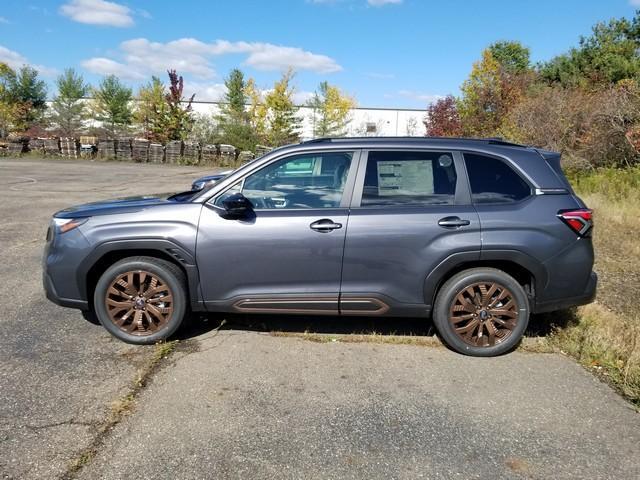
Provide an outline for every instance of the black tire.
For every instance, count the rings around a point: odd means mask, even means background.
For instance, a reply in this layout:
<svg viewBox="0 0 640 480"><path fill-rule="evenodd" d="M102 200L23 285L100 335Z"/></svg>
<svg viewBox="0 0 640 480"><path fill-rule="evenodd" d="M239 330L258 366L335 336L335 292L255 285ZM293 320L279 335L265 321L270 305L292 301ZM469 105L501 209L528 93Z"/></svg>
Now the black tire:
<svg viewBox="0 0 640 480"><path fill-rule="evenodd" d="M136 344L152 344L166 339L176 332L183 322L187 309L187 284L185 276L181 269L172 263L164 260L152 257L139 256L126 258L115 263L102 274L97 283L94 292L94 310L98 319L104 328L115 337L127 343ZM149 273L165 284L171 297L171 314L165 315L166 319L157 330L147 334L137 334L129 333L119 326L112 320L106 304L108 292L113 283L122 275L128 272L140 272L140 271Z"/></svg>
<svg viewBox="0 0 640 480"><path fill-rule="evenodd" d="M473 268L456 274L442 285L438 292L434 307L433 320L439 334L446 344L458 353L472 356L483 357L497 356L510 351L516 347L525 331L529 320L529 303L523 287L512 277L503 271L492 268ZM495 285L497 290L493 294L485 287ZM467 330L466 335L455 330ZM504 300L499 299L504 294Z"/></svg>

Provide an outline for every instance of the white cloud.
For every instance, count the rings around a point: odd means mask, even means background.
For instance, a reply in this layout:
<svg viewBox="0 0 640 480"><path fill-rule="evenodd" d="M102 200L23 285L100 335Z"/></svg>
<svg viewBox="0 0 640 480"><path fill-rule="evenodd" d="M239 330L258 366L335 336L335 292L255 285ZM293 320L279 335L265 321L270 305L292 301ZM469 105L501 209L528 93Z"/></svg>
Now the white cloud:
<svg viewBox="0 0 640 480"><path fill-rule="evenodd" d="M31 64L26 57L1 45L0 46L0 62L7 64L10 67L15 70L20 68L24 65L29 65L36 69L41 74L45 76L51 76L56 74L58 70L40 65Z"/></svg>
<svg viewBox="0 0 640 480"><path fill-rule="evenodd" d="M77 22L88 24L113 26L116 27L131 27L134 23L131 9L123 5L105 0L71 0L60 7L60 14L68 17Z"/></svg>
<svg viewBox="0 0 640 480"><path fill-rule="evenodd" d="M120 43L120 60L99 57L86 60L82 64L89 71L103 75L125 73L128 78L139 78L152 73L161 73L173 67L180 73L190 74L203 79L215 77L216 73L211 63L211 58L229 54L247 54L244 64L259 70L283 70L289 67L299 70L305 70L320 73L331 73L343 69L335 60L327 56L313 53L298 48L255 42L231 42L224 40L219 40L212 43L206 43L193 38L183 38L165 43L151 41L145 38L137 38Z"/></svg>
<svg viewBox="0 0 640 480"><path fill-rule="evenodd" d="M400 4L404 1L402 0L367 0L367 3L372 6L376 7L383 6L389 4Z"/></svg>
<svg viewBox="0 0 640 480"><path fill-rule="evenodd" d="M397 93L399 96L422 102L429 104L438 100L445 97L437 94L431 94L409 90L399 90Z"/></svg>
<svg viewBox="0 0 640 480"><path fill-rule="evenodd" d="M217 83L211 84L195 82L186 82L184 88L185 88L184 93L185 98L189 98L193 94L195 94L195 101L201 101L218 102L223 100L227 90L225 85L222 83Z"/></svg>

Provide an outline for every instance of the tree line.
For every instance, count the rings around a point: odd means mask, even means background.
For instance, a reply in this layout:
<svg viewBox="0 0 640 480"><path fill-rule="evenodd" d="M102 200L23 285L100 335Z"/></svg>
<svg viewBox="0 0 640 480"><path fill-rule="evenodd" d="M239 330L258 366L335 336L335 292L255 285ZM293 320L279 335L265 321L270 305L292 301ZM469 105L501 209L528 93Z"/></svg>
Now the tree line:
<svg viewBox="0 0 640 480"><path fill-rule="evenodd" d="M24 66L16 71L0 62L0 139L11 134L22 136L47 136L54 135L70 137L86 134L110 138L125 135L137 135L162 144L172 140L194 140L206 144L231 144L242 150L254 150L258 144L274 147L298 141L303 120L294 101L294 70L287 70L271 89L263 91L258 88L254 79L246 77L240 69L233 69L224 81L226 90L218 114L196 114L191 106L195 96L184 97L184 79L174 70L169 70L167 84L154 75L150 81L139 88L137 95L115 75L106 76L96 87L91 87L75 69L66 69L56 80L57 94L47 107L47 86L33 67ZM328 82L322 82L306 105L310 107L315 136L341 136L346 133L350 112L356 101ZM96 120L100 126L87 126L90 120Z"/></svg>
<svg viewBox="0 0 640 480"><path fill-rule="evenodd" d="M598 23L592 28L591 34L580 38L578 46L546 62L531 64L529 49L517 41L501 41L494 43L484 50L461 87L459 96L448 96L433 103L427 109L427 135L444 136L498 137L525 144L562 152L568 165L577 169L605 166L624 167L638 162L640 149L640 11L631 19L622 18Z"/></svg>

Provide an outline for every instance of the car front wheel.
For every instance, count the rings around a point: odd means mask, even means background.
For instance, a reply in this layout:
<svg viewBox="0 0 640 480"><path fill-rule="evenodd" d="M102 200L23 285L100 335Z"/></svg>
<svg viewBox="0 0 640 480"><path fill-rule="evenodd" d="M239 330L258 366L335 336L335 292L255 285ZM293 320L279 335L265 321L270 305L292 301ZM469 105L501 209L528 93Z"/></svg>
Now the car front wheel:
<svg viewBox="0 0 640 480"><path fill-rule="evenodd" d="M131 257L118 261L106 270L97 282L94 294L94 308L99 321L112 335L125 342L136 344L151 344L169 337L179 328L185 315L187 304L186 278L180 268L169 262L151 257Z"/></svg>
<svg viewBox="0 0 640 480"><path fill-rule="evenodd" d="M517 345L525 331L529 320L529 306L527 297L522 286L512 277L501 270L490 268L473 268L456 274L444 284L438 293L435 304L433 321L442 338L451 348L460 353L473 356L495 356L509 351Z"/></svg>

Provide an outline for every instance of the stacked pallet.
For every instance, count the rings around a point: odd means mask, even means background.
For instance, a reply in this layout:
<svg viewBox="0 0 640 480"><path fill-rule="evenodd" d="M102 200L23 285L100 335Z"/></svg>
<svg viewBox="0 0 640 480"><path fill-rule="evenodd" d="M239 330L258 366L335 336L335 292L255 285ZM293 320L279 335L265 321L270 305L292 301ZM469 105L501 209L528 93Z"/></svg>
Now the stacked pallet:
<svg viewBox="0 0 640 480"><path fill-rule="evenodd" d="M164 149L163 145L155 143L150 143L148 153L148 158L149 162L154 163L164 163Z"/></svg>
<svg viewBox="0 0 640 480"><path fill-rule="evenodd" d="M236 148L232 145L222 144L219 146L220 152L220 162L221 166L229 167L230 166L235 166L236 156Z"/></svg>
<svg viewBox="0 0 640 480"><path fill-rule="evenodd" d="M255 149L255 153L257 157L261 156L271 151L271 148L267 146L261 145L256 145Z"/></svg>
<svg viewBox="0 0 640 480"><path fill-rule="evenodd" d="M147 162L149 153L149 140L137 138L132 141L132 152L133 160L137 162Z"/></svg>
<svg viewBox="0 0 640 480"><path fill-rule="evenodd" d="M255 156L253 152L249 151L241 151L238 156L238 164L242 164L246 163L255 158Z"/></svg>
<svg viewBox="0 0 640 480"><path fill-rule="evenodd" d="M101 159L115 159L115 144L114 140L107 139L105 140L100 140L98 143L98 157Z"/></svg>
<svg viewBox="0 0 640 480"><path fill-rule="evenodd" d="M184 163L196 165L200 162L200 147L199 143L195 142L185 142L184 145L182 157Z"/></svg>
<svg viewBox="0 0 640 480"><path fill-rule="evenodd" d="M61 137L60 140L60 144L61 156L69 158L78 158L78 145L75 138L71 137Z"/></svg>
<svg viewBox="0 0 640 480"><path fill-rule="evenodd" d="M60 154L60 146L58 138L47 138L43 140L44 144L43 146L45 155L56 155L56 156Z"/></svg>
<svg viewBox="0 0 640 480"><path fill-rule="evenodd" d="M7 144L6 148L8 156L16 156L26 152L26 147L24 142L20 141L11 141Z"/></svg>
<svg viewBox="0 0 640 480"><path fill-rule="evenodd" d="M201 155L202 163L212 164L216 162L219 156L218 149L216 145L208 144L202 147Z"/></svg>
<svg viewBox="0 0 640 480"><path fill-rule="evenodd" d="M80 136L80 156L84 158L92 158L95 154L97 150L97 138L93 136Z"/></svg>
<svg viewBox="0 0 640 480"><path fill-rule="evenodd" d="M179 140L175 140L168 142L165 148L165 159L166 163L175 164L179 163L181 159L183 143Z"/></svg>
<svg viewBox="0 0 640 480"><path fill-rule="evenodd" d="M131 138L119 138L116 143L116 160L130 161L132 158L132 151Z"/></svg>
<svg viewBox="0 0 640 480"><path fill-rule="evenodd" d="M44 153L44 139L42 138L34 138L36 139L31 139L28 146L30 151L35 153L42 154Z"/></svg>

